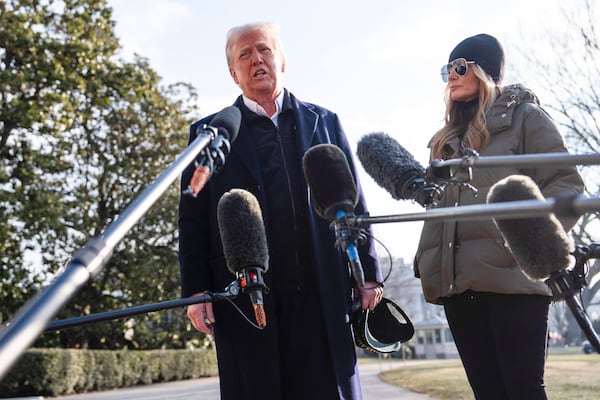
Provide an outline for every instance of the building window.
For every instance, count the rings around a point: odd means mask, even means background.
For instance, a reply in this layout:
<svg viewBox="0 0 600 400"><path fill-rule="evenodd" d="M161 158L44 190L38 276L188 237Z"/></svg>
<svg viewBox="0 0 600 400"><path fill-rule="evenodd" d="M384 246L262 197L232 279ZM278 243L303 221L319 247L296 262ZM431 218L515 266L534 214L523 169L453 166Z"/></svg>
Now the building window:
<svg viewBox="0 0 600 400"><path fill-rule="evenodd" d="M449 343L453 342L453 337L450 329L449 328L445 328L445 340L448 344Z"/></svg>

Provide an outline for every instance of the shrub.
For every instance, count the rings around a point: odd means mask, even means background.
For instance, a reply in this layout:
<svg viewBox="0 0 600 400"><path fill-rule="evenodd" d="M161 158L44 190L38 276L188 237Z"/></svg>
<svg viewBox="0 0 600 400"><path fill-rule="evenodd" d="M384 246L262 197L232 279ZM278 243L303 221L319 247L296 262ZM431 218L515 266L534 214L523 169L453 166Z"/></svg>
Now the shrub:
<svg viewBox="0 0 600 400"><path fill-rule="evenodd" d="M0 383L0 397L27 396L35 395L54 396L98 390L104 390L160 382L214 376L218 373L215 351L211 349L181 350L151 350L147 351L127 350L112 351L106 350L43 349L31 349L26 351Z"/></svg>

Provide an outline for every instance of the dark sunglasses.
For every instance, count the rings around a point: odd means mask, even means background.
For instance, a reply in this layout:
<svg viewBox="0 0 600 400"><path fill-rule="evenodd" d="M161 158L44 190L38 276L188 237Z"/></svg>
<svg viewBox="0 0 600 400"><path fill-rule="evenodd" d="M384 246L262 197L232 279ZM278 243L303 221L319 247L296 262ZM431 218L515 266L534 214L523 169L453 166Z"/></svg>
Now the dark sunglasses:
<svg viewBox="0 0 600 400"><path fill-rule="evenodd" d="M458 75L463 76L467 73L468 69L468 64L474 64L476 61L468 61L464 58L458 58L441 67L441 77L444 82L448 82L448 78L453 69Z"/></svg>

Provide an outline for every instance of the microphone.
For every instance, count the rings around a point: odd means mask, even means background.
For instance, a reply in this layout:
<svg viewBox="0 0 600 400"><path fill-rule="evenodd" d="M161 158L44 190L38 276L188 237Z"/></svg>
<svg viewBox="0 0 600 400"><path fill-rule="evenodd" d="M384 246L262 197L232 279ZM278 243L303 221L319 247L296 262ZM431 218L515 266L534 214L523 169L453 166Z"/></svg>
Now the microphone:
<svg viewBox="0 0 600 400"><path fill-rule="evenodd" d="M222 195L217 206L217 217L223 249L227 267L239 280L243 292L249 294L258 326L262 328L266 326L266 317L264 309L263 294L267 289L262 275L268 270L269 257L265 229L260 206L255 196L249 192L242 189L232 189Z"/></svg>
<svg viewBox="0 0 600 400"><path fill-rule="evenodd" d="M210 137L210 142L208 146L204 148L200 154L200 158L194 162L195 170L188 186L183 192L194 197L201 191L212 174L218 171L224 164L230 150L230 144L236 139L241 123L241 112L236 106L230 106L217 113L211 121L209 125L203 124L198 126L195 133L195 139L200 135Z"/></svg>
<svg viewBox="0 0 600 400"><path fill-rule="evenodd" d="M321 217L329 221L340 219L352 214L358 201L358 194L356 185L346 157L340 148L332 144L320 144L310 148L305 154L302 161L304 174L312 195L312 202L316 213ZM364 287L365 279L356 244L358 238L346 227L342 227L336 222L335 227L337 241L347 256L353 276L360 287Z"/></svg>
<svg viewBox="0 0 600 400"><path fill-rule="evenodd" d="M374 179L376 183L390 193L395 200L413 200L425 207L434 203L441 195L441 188L434 183L428 181L426 171L414 157L393 138L382 132L375 132L362 136L357 145L357 155L366 172Z"/></svg>
<svg viewBox="0 0 600 400"><path fill-rule="evenodd" d="M238 134L241 122L241 112L236 106L228 106L218 113L215 116L211 121L210 126L219 128L219 132L223 137L231 142L234 141ZM197 136L202 130L206 129L204 124L197 128L196 132Z"/></svg>
<svg viewBox="0 0 600 400"><path fill-rule="evenodd" d="M499 219L495 221L516 260L527 277L533 281L544 280L547 286L551 289L554 301L564 300L571 311L578 324L596 351L600 354L600 338L594 328L592 322L578 299L575 295L586 285L585 274L585 264L591 255L600 255L594 245L589 248L583 248L579 246L575 249L554 213L546 217L507 219ZM544 196L531 178L521 175L511 175L495 183L488 193L487 203L524 200L544 200ZM571 261L571 253L575 259L575 263L572 269L567 268Z"/></svg>
<svg viewBox="0 0 600 400"><path fill-rule="evenodd" d="M560 223L553 213L543 217L504 219L497 219L495 222L503 236L513 256L529 279L534 281L546 279L568 267L574 247ZM487 203L493 203L524 200L546 200L533 180L527 176L521 175L511 175L499 181L491 187L487 197Z"/></svg>

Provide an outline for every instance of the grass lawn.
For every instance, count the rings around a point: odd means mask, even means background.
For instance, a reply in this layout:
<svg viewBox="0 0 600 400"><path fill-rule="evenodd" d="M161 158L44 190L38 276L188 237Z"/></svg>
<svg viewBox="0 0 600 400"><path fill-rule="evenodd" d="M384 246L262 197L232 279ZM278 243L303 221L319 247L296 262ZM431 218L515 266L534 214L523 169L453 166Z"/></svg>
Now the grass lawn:
<svg viewBox="0 0 600 400"><path fill-rule="evenodd" d="M441 360L412 365L407 365L397 369L385 371L379 375L381 379L397 386L441 400L471 400L473 396L460 360ZM549 354L546 364L545 375L546 389L549 399L556 400L595 400L600 399L600 354Z"/></svg>

